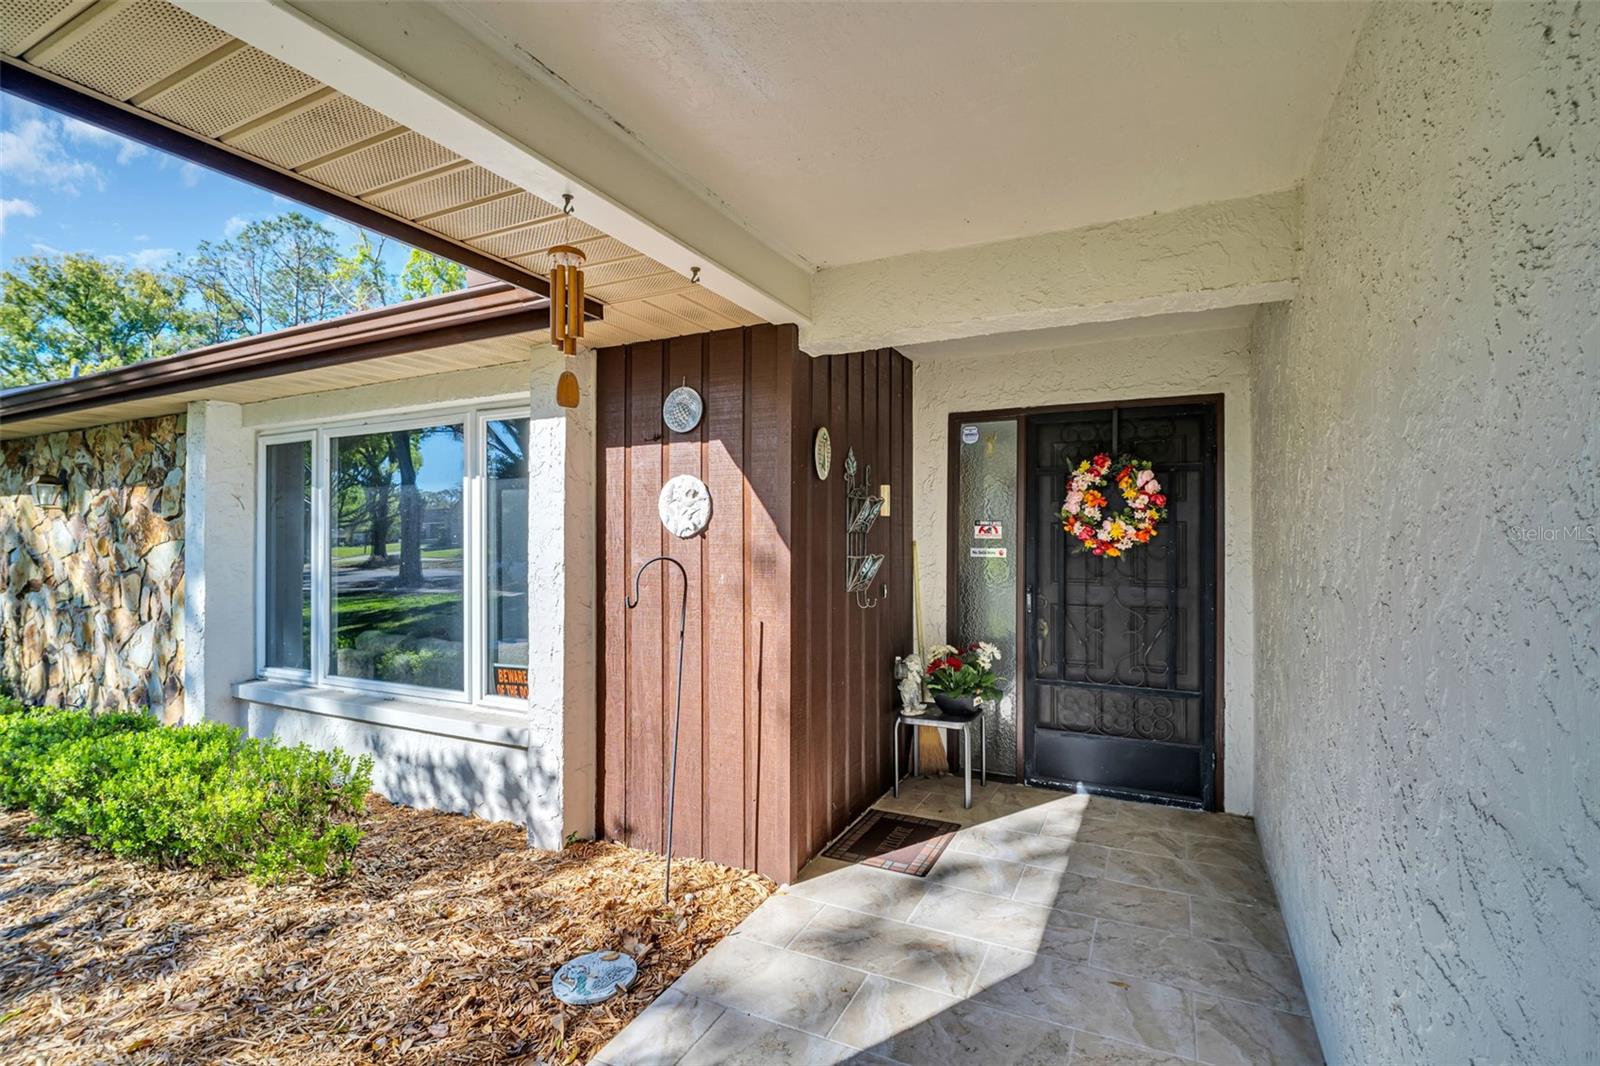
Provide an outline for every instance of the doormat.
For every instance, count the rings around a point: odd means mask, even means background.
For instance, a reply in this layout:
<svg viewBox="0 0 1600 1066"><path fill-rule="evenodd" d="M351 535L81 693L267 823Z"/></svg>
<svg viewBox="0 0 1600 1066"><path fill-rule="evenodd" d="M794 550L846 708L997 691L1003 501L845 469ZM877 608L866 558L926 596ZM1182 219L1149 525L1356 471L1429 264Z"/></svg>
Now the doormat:
<svg viewBox="0 0 1600 1066"><path fill-rule="evenodd" d="M823 856L917 876L925 876L949 844L960 827L957 823L938 821L874 809L870 810L830 847L823 852Z"/></svg>

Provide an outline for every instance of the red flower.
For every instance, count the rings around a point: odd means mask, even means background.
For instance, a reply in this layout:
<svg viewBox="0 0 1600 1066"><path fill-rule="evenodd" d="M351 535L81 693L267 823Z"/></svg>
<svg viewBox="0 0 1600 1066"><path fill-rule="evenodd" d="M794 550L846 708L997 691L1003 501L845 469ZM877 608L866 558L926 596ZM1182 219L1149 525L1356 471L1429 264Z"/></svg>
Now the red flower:
<svg viewBox="0 0 1600 1066"><path fill-rule="evenodd" d="M1167 499L1165 494L1155 494L1150 497L1152 503L1159 507L1165 506Z"/></svg>

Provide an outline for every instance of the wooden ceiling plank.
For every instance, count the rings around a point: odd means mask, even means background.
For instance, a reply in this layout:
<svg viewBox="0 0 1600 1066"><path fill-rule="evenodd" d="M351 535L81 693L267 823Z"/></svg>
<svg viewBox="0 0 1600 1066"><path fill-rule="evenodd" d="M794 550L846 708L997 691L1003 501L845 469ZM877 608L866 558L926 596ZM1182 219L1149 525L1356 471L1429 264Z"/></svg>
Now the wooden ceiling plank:
<svg viewBox="0 0 1600 1066"><path fill-rule="evenodd" d="M133 106L142 108L149 102L248 46L236 39L231 39L209 53L160 79L132 95L128 101Z"/></svg>
<svg viewBox="0 0 1600 1066"><path fill-rule="evenodd" d="M30 63L39 64L58 54L84 34L115 15L132 0L99 0L94 5L80 12L36 44L22 53L23 58Z"/></svg>

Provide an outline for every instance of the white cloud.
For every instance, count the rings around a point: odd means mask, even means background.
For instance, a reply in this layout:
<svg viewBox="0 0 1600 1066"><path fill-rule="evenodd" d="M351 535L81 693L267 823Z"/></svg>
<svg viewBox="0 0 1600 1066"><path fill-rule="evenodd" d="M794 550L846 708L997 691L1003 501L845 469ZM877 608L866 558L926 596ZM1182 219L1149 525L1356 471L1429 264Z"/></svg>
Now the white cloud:
<svg viewBox="0 0 1600 1066"><path fill-rule="evenodd" d="M229 217L224 226L224 236L230 239L240 233L251 221L248 217L236 214Z"/></svg>
<svg viewBox="0 0 1600 1066"><path fill-rule="evenodd" d="M205 172L205 169L193 163L186 162L180 169L180 178L182 185L186 188L192 188L196 186Z"/></svg>
<svg viewBox="0 0 1600 1066"><path fill-rule="evenodd" d="M92 144L99 147L117 149L116 161L120 165L125 165L134 159L147 154L149 150L143 145L114 133L72 117L65 117L63 121L63 130L68 139L79 144Z"/></svg>
<svg viewBox="0 0 1600 1066"><path fill-rule="evenodd" d="M98 168L93 163L70 154L62 140L60 124L45 119L27 118L8 129L0 130L0 174L26 185L49 185L76 196L85 185L103 190L104 181Z"/></svg>
<svg viewBox="0 0 1600 1066"><path fill-rule="evenodd" d="M14 215L20 217L36 217L38 213L37 207L30 201L18 198L0 199L0 236L5 233L6 219Z"/></svg>
<svg viewBox="0 0 1600 1066"><path fill-rule="evenodd" d="M178 255L177 249L169 248L152 248L138 250L124 254L110 254L102 257L106 260L120 264L131 269L158 270L164 267Z"/></svg>
<svg viewBox="0 0 1600 1066"><path fill-rule="evenodd" d="M47 244L36 242L32 244L32 250L34 254L44 256L62 256L68 254L63 250Z"/></svg>

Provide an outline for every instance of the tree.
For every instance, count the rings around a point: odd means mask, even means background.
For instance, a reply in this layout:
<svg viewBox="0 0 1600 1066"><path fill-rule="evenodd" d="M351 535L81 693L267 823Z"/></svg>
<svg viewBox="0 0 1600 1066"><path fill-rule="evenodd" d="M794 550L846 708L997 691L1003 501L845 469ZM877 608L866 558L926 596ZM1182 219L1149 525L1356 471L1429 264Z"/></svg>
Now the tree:
<svg viewBox="0 0 1600 1066"><path fill-rule="evenodd" d="M388 305L393 297L394 280L384 265L382 256L387 242L385 238L374 239L364 230L359 232L356 245L337 259L333 272L333 281L343 288L346 300L353 309L360 311Z"/></svg>
<svg viewBox="0 0 1600 1066"><path fill-rule="evenodd" d="M466 284L466 269L459 264L418 249L413 249L400 275L400 288L404 299L414 299L462 289Z"/></svg>
<svg viewBox="0 0 1600 1066"><path fill-rule="evenodd" d="M0 384L12 386L70 377L170 354L192 345L203 326L185 304L187 289L184 279L159 272L125 268L118 264L77 253L59 257L28 256L17 259L13 268L0 273L0 353L5 357Z"/></svg>
<svg viewBox="0 0 1600 1066"><path fill-rule="evenodd" d="M249 224L232 238L218 243L202 241L184 267L184 273L208 307L207 321L213 329L212 343L258 334L331 318L355 309L349 288L336 273L340 258L333 231L297 211Z"/></svg>

